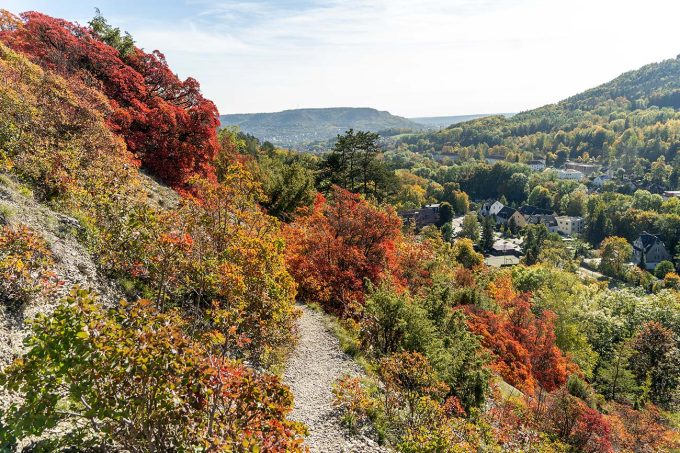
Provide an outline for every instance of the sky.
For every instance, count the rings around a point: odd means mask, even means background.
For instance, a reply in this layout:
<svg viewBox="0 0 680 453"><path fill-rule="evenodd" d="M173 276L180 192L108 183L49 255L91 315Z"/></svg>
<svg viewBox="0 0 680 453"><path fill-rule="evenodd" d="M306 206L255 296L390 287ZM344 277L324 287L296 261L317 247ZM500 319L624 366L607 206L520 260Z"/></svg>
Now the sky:
<svg viewBox="0 0 680 453"><path fill-rule="evenodd" d="M148 51L158 49L164 53L172 69L182 78L190 76L200 81L204 94L215 102L222 114L281 111L285 109L315 107L373 107L406 117L517 112L552 103L609 80L626 71L680 54L676 20L680 15L680 1L674 0L233 0L216 1L200 0L0 0L0 6L16 13L33 10L85 24L98 8L111 24L131 33L138 46Z"/></svg>

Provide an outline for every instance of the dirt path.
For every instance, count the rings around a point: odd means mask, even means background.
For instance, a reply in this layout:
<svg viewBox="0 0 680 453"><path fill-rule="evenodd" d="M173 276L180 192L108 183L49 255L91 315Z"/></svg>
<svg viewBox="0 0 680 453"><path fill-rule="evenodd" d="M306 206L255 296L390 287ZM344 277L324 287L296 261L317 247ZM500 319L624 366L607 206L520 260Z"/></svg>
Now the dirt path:
<svg viewBox="0 0 680 453"><path fill-rule="evenodd" d="M389 451L365 436L350 437L340 423L337 412L332 407L332 385L337 379L346 374L359 375L361 371L357 364L340 349L339 341L329 332L324 323L324 315L310 309L305 306L301 306L303 314L299 322L300 341L290 359L284 377L284 382L290 386L295 398L295 404L291 418L305 423L309 430L307 443L311 451L328 453L343 452L360 452L365 453Z"/></svg>

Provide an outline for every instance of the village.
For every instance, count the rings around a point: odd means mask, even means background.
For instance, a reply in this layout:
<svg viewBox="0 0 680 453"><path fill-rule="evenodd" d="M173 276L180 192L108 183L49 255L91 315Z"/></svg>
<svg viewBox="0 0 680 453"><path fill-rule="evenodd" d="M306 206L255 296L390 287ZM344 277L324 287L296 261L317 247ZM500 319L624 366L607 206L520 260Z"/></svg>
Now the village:
<svg viewBox="0 0 680 453"><path fill-rule="evenodd" d="M567 249L574 250L569 244L580 239L585 227L584 219L578 216L558 215L553 211L525 204L516 209L497 200L488 200L475 203L477 209L450 219L451 240L455 242L463 230L463 224L467 215L476 214L478 222L490 221L494 228L492 245L487 251L475 243L475 249L484 254L484 264L494 267L504 267L517 265L525 254L523 249L524 237L523 233L528 225L544 225L549 233L556 233L566 245ZM660 262L672 260L672 256L659 236L648 232L642 232L632 244L632 258L629 264L642 267L653 272ZM419 231L428 226L442 226L441 203L425 205L420 209L399 212L405 224ZM595 271L599 268L599 258L584 259L581 265L591 276L603 277Z"/></svg>

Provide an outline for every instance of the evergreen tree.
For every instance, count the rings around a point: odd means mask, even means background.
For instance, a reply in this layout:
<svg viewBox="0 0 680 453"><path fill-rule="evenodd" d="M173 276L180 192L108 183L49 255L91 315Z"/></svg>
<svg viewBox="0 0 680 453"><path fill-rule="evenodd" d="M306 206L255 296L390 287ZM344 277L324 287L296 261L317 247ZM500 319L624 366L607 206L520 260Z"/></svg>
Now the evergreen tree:
<svg viewBox="0 0 680 453"><path fill-rule="evenodd" d="M379 135L375 133L362 131L356 132L352 128L343 135L338 135L336 143L332 151L324 156L319 166L319 171L317 181L320 191L329 192L334 184L354 193L359 193L368 198L373 198L381 202L389 194L393 192L396 178L383 162L377 159L379 151L378 141Z"/></svg>
<svg viewBox="0 0 680 453"><path fill-rule="evenodd" d="M453 206L447 202L442 202L439 208L439 217L438 226L442 227L443 226L450 223L454 216Z"/></svg>
<svg viewBox="0 0 680 453"><path fill-rule="evenodd" d="M490 251L493 246L494 240L494 227L493 222L491 218L488 216L484 218L482 232L480 247L486 252Z"/></svg>
<svg viewBox="0 0 680 453"><path fill-rule="evenodd" d="M536 264L537 262L545 241L548 236L548 232L547 227L543 224L537 224L535 225L529 225L525 239L523 243L523 249L525 253L524 262L528 265Z"/></svg>

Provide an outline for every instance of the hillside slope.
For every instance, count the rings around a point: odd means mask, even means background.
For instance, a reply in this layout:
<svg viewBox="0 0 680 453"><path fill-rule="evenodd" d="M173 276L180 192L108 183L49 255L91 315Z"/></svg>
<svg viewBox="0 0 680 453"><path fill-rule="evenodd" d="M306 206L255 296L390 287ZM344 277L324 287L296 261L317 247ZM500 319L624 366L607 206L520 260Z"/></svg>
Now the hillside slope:
<svg viewBox="0 0 680 453"><path fill-rule="evenodd" d="M393 115L388 112L369 108L339 108L321 108L288 110L272 113L220 115L221 126L239 126L242 131L253 135L264 141L269 141L277 145L290 146L298 145L320 140L324 141L333 138L351 128L375 132L388 129L403 129L420 130L424 127L406 118Z"/></svg>
<svg viewBox="0 0 680 453"><path fill-rule="evenodd" d="M630 169L637 163L644 169L648 169L650 164L663 156L666 162L674 161L679 147L680 115L677 111L680 106L680 57L647 65L637 70L625 73L611 81L566 99L558 103L519 113L509 118L502 116L492 116L453 125L439 131L421 133L403 137L400 142L415 152L447 153L465 156L504 155L510 160L526 161L535 158L547 158L550 165L569 159L593 160Z"/></svg>

